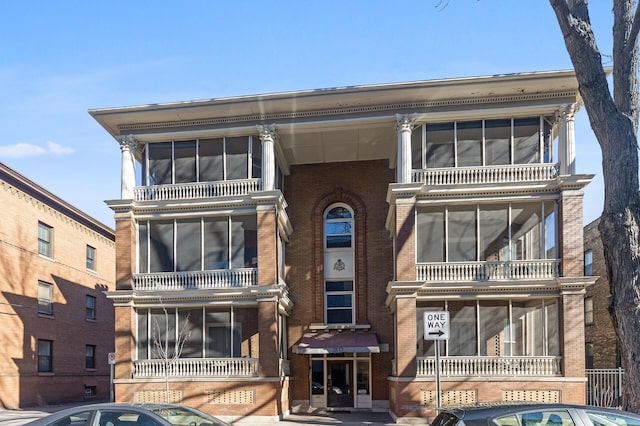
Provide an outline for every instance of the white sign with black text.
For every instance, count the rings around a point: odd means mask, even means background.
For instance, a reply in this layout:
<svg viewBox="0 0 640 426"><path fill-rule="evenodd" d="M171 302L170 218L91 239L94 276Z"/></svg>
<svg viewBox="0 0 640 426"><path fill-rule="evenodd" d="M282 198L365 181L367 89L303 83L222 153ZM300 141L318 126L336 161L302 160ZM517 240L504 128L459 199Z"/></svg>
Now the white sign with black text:
<svg viewBox="0 0 640 426"><path fill-rule="evenodd" d="M432 311L430 312L424 312L424 340L449 340L449 311Z"/></svg>

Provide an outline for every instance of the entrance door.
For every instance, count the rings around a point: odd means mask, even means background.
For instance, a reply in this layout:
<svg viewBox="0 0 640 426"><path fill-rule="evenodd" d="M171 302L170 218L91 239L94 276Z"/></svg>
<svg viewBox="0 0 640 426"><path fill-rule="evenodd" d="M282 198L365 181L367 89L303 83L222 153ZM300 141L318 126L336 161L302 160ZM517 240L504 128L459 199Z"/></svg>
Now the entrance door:
<svg viewBox="0 0 640 426"><path fill-rule="evenodd" d="M327 407L354 407L353 374L353 361L337 361L329 360L327 363Z"/></svg>

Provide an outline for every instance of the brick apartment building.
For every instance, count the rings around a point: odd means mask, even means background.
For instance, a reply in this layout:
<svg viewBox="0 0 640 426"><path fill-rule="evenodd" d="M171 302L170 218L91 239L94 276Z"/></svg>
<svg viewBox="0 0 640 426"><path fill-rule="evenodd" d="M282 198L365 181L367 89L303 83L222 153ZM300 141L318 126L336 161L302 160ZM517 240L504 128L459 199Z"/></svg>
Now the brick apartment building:
<svg viewBox="0 0 640 426"><path fill-rule="evenodd" d="M560 71L362 86L92 110L90 114L119 142L122 153L121 199L108 201L116 220L116 290L108 293L116 308L116 399L123 401L174 400L229 418L247 417L277 420L291 412L318 409L387 410L400 422L434 415L436 402L435 342L424 331L424 312L449 312L449 339L440 343L441 403L526 400L582 403L585 397L584 292L595 278L583 274L582 190L593 176L575 174L574 113L581 103L574 72ZM167 356L157 349L169 347Z"/></svg>
<svg viewBox="0 0 640 426"><path fill-rule="evenodd" d="M613 369L621 366L621 362L614 328L611 316L609 312L610 290L607 274L602 242L598 228L600 219L597 219L584 227L584 243L585 275L592 275L597 278L594 285L587 288L585 296L585 338L586 368L603 369Z"/></svg>
<svg viewBox="0 0 640 426"><path fill-rule="evenodd" d="M114 308L103 292L114 289L115 231L69 204L14 170L0 163L0 204L3 210L0 225L0 359L0 406L13 409L31 406L109 398L109 368L106 355L114 350Z"/></svg>

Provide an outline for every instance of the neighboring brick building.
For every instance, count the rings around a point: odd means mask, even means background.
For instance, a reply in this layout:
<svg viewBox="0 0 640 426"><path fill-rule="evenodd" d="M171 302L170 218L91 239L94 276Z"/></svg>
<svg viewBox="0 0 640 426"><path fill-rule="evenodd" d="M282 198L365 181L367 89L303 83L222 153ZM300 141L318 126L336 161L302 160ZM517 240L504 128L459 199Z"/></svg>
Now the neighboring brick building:
<svg viewBox="0 0 640 426"><path fill-rule="evenodd" d="M114 231L0 162L0 204L3 210L0 225L0 375L0 406L11 409L54 403L109 399L109 369L106 356L114 350L114 309L111 301L106 298L104 292L114 288L114 274L115 236Z"/></svg>
<svg viewBox="0 0 640 426"><path fill-rule="evenodd" d="M585 338L586 368L609 369L621 367L615 332L609 311L610 293L602 242L598 228L601 219L597 219L584 227L585 275L592 275L597 277L595 284L587 288L585 299Z"/></svg>
<svg viewBox="0 0 640 426"><path fill-rule="evenodd" d="M445 311L450 315L449 338L441 344L441 404L490 401L534 400L582 403L585 399L583 292L594 280L583 275L582 190L593 176L575 174L574 114L581 102L574 73L564 71L363 86L93 110L89 113L119 142L122 153L122 199L107 202L115 212L117 251L116 291L107 293L116 306L116 394L118 400L176 400L230 419L247 416L276 420L293 411L324 409L387 410L400 421L434 416L436 405L435 339L444 329L425 330L424 314ZM185 345L168 367L156 344L168 341L170 347Z"/></svg>

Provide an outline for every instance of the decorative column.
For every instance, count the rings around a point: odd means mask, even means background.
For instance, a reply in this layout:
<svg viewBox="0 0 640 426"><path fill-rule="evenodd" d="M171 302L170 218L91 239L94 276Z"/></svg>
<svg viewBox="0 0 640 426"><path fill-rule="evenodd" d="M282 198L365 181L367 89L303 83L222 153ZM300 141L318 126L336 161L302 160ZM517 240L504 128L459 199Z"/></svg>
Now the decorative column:
<svg viewBox="0 0 640 426"><path fill-rule="evenodd" d="M133 190L135 186L135 161L134 154L137 143L132 135L126 135L117 137L118 142L119 142L122 154L121 173L121 199L134 199L134 194Z"/></svg>
<svg viewBox="0 0 640 426"><path fill-rule="evenodd" d="M275 162L274 145L277 135L275 124L269 125L271 126L259 125L258 128L259 135L262 145L262 191L271 191L275 189Z"/></svg>
<svg viewBox="0 0 640 426"><path fill-rule="evenodd" d="M416 114L396 114L396 128L398 135L396 178L397 183L411 183L411 178L412 161L411 152L411 134L414 127L416 116Z"/></svg>
<svg viewBox="0 0 640 426"><path fill-rule="evenodd" d="M559 145L560 175L571 175L575 174L575 158L576 154L575 145L575 114L577 111L576 104L571 104L566 106L556 114L559 120Z"/></svg>

